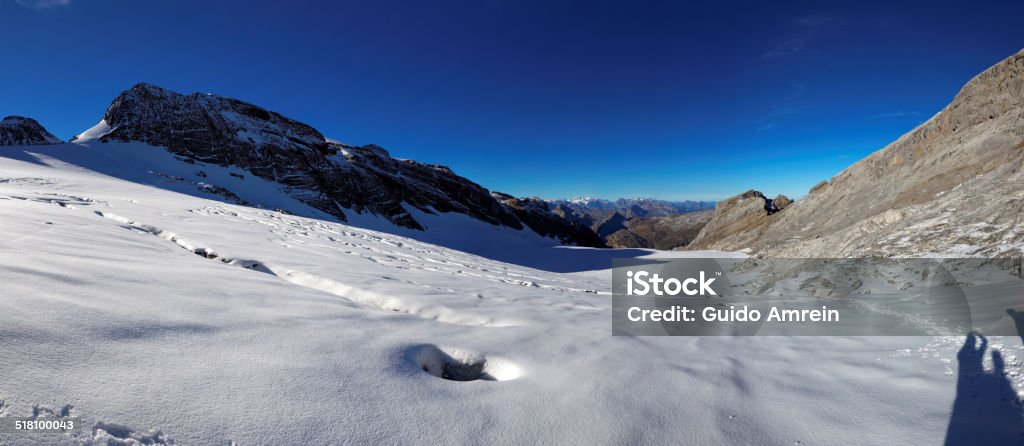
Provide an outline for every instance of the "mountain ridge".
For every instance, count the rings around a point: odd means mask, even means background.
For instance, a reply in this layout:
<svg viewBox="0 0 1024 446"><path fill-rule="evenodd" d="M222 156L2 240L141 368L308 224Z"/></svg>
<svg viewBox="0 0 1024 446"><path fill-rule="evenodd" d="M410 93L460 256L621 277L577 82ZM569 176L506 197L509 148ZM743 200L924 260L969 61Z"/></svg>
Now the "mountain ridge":
<svg viewBox="0 0 1024 446"><path fill-rule="evenodd" d="M716 214L691 246L692 249L750 250L757 255L795 257L952 255L956 256L983 256L1016 255L1024 251L1024 193L1020 187L1024 178L1024 49L972 77L940 112L890 144L851 165L832 178L813 187L807 195L774 215L751 214L748 206L718 206ZM743 221L752 227L747 231L723 232L718 229L724 221ZM737 203L744 199L742 194L722 202Z"/></svg>
<svg viewBox="0 0 1024 446"><path fill-rule="evenodd" d="M532 214L547 212L538 208L516 209L494 198L489 190L455 173L446 166L394 158L384 149L376 145L353 146L329 140L313 127L250 103L207 93L180 94L148 83L139 83L117 96L107 109L100 124L78 136L78 140L95 139L101 142L141 142L160 147L187 160L241 168L260 178L281 184L286 192L296 199L343 221L348 221L351 214L369 213L382 216L395 225L422 231L427 229L409 212L409 207L426 214L460 213L490 224L517 230L530 229L565 244L585 246L603 246L600 241L575 228L573 223Z"/></svg>
<svg viewBox="0 0 1024 446"><path fill-rule="evenodd" d="M648 215L636 215L640 216L663 216L696 211L714 207L714 201L678 200L668 200L646 197L637 197L610 199L590 197L575 197L571 198L557 198L544 200L555 206L560 205L573 207L578 210L589 211L617 211L627 215L631 206L639 206L648 210Z"/></svg>

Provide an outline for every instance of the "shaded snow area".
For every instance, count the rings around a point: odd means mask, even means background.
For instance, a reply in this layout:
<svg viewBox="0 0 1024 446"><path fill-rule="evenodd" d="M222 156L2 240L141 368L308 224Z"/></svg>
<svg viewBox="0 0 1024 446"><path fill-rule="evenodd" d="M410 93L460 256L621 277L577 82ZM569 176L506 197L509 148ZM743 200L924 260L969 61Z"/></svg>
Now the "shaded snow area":
<svg viewBox="0 0 1024 446"><path fill-rule="evenodd" d="M127 157L166 156L142 152L94 160L103 154L86 146L63 145L46 154L39 148L0 148L0 405L0 417L80 418L86 428L71 434L0 434L0 444L193 445L469 444L941 444L954 414L959 434L970 441L1021 438L1017 399L1022 353L1018 338L992 338L962 350L964 338L893 338L877 337L645 338L611 337L610 258L616 256L714 256L728 253L593 250L547 246L526 234L500 233L486 257L394 234L243 205L217 194L200 193L183 172L120 172L117 179L94 171L125 165ZM254 178L237 179L226 169L206 169L242 201L279 199L278 208L308 211ZM978 414L1003 414L977 426Z"/></svg>

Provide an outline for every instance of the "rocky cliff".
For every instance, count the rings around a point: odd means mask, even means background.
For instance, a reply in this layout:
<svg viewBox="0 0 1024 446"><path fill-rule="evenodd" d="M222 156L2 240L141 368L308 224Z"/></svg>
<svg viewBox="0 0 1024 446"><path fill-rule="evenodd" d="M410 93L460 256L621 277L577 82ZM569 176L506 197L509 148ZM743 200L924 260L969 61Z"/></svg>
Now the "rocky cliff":
<svg viewBox="0 0 1024 446"><path fill-rule="evenodd" d="M743 193L717 203L715 210L710 219L693 241L687 246L691 249L721 249L722 244L727 244L737 250L753 243L760 238L771 222L781 217L780 208L775 205L776 201L784 208L788 206L791 202L787 197L780 195L773 199L768 199L761 191L749 190Z"/></svg>
<svg viewBox="0 0 1024 446"><path fill-rule="evenodd" d="M144 83L123 92L109 106L100 125L89 132L102 141L139 141L164 148L185 159L245 169L258 177L278 183L292 197L345 221L350 213L370 213L384 217L396 225L421 230L425 228L409 211L413 209L430 214L456 212L492 224L517 229L527 228L570 244L599 247L600 241L557 217L546 208L525 207L521 209L495 199L488 190L443 166L393 158L385 149L372 145L354 146L331 142L310 126L249 103L216 95L196 93L185 95Z"/></svg>
<svg viewBox="0 0 1024 446"><path fill-rule="evenodd" d="M62 141L54 136L35 120L30 118L15 116L9 116L0 121L0 146L22 146L52 144L60 144Z"/></svg>
<svg viewBox="0 0 1024 446"><path fill-rule="evenodd" d="M739 196L722 203L693 247L730 250L749 249L758 254L793 257L899 256L943 255L948 256L977 256L1020 255L1024 246L1024 123L1024 50L1002 61L969 81L944 110L886 147L812 188L808 195L771 217L757 210L760 198Z"/></svg>

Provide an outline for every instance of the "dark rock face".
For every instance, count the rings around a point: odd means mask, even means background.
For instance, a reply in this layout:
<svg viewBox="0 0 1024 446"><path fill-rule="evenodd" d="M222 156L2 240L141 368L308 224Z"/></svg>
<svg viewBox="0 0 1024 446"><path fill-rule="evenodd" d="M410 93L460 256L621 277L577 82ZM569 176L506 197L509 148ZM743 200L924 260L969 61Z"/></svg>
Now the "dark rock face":
<svg viewBox="0 0 1024 446"><path fill-rule="evenodd" d="M535 232L543 236L554 237L565 243L572 243L579 246L596 247L606 247L605 243L590 229L582 224L565 219L550 210L546 201L536 197L518 198L498 192L493 192L493 197L513 211L518 219Z"/></svg>
<svg viewBox="0 0 1024 446"><path fill-rule="evenodd" d="M410 206L428 214L458 212L491 224L521 229L527 226L539 234L583 246L602 246L601 241L587 228L566 221L549 211L546 203L538 199L502 198L502 203L481 186L456 174L448 167L392 158L386 150L374 145L357 147L328 141L314 128L271 111L238 100L207 94L182 95L148 84L138 84L115 99L103 118L111 129L100 141L141 141L193 160L222 165L233 165L247 170L255 176L282 184L284 192L305 203L347 222L346 211L368 212L385 217L396 225L423 230L423 225L403 206Z"/></svg>
<svg viewBox="0 0 1024 446"><path fill-rule="evenodd" d="M30 118L15 116L9 116L4 118L0 123L0 146L23 146L38 145L59 144L63 142L54 136L35 120Z"/></svg>
<svg viewBox="0 0 1024 446"><path fill-rule="evenodd" d="M622 229L625 229L625 223L627 219L625 216L615 211L615 213L598 223L596 231L598 236L603 238Z"/></svg>
<svg viewBox="0 0 1024 446"><path fill-rule="evenodd" d="M345 215L338 207L346 202L334 203L327 189L332 187L330 177L338 171L326 158L330 148L323 135L311 127L238 100L196 93L183 95L148 84L138 84L118 96L108 108L103 118L112 130L102 137L101 141L138 141L167 148L170 152L198 161L227 166L234 165L247 170L259 177L283 184L289 194L314 207L345 220ZM404 226L418 227L405 216L399 215L385 204L379 213Z"/></svg>
<svg viewBox="0 0 1024 446"><path fill-rule="evenodd" d="M773 206L775 207L778 212L784 209L788 206L793 203L793 200L785 196L786 195L778 194L772 201Z"/></svg>
<svg viewBox="0 0 1024 446"><path fill-rule="evenodd" d="M580 212L568 206L557 204L552 210L553 213L566 220L571 222L580 224L587 227L592 227L594 223L594 220L592 216L588 214Z"/></svg>
<svg viewBox="0 0 1024 446"><path fill-rule="evenodd" d="M378 214L398 217L392 221L399 225L421 229L420 225L401 207L402 201L428 214L454 212L465 214L488 223L522 229L522 225L517 217L493 198L487 190L472 181L457 175L449 167L393 158L383 149L373 145L359 147L330 143L330 150L338 152L328 157L334 167L339 168L340 172L334 173L327 189L334 200L347 208L370 211Z"/></svg>

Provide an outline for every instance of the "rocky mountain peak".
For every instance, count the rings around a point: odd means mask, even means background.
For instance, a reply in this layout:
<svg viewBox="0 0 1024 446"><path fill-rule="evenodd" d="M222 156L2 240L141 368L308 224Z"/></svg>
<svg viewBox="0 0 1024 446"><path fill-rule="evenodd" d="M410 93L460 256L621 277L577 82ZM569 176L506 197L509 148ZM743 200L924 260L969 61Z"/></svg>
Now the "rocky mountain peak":
<svg viewBox="0 0 1024 446"><path fill-rule="evenodd" d="M161 147L189 161L239 167L260 178L280 184L283 191L296 199L347 222L349 213L369 213L383 217L396 225L419 230L427 229L412 211L428 214L460 213L485 222L519 230L527 226L542 235L554 237L563 242L587 246L600 246L600 240L552 214L543 200L529 198L500 201L479 185L456 174L446 166L394 158L384 149L375 145L355 146L328 140L313 127L247 102L211 94L180 94L148 83L140 83L121 93L108 108L96 134L100 142L137 141Z"/></svg>
<svg viewBox="0 0 1024 446"><path fill-rule="evenodd" d="M35 145L58 144L63 142L49 132L35 120L30 118L18 116L8 116L0 120L0 146L26 146Z"/></svg>
<svg viewBox="0 0 1024 446"><path fill-rule="evenodd" d="M695 239L688 246L693 249L707 249L716 245L724 239L735 240L747 240L756 237L776 216L783 208L787 208L793 202L787 197L780 194L774 199L767 198L762 192L752 189L745 192L718 202L710 220L702 229Z"/></svg>
<svg viewBox="0 0 1024 446"><path fill-rule="evenodd" d="M293 152L325 152L328 144L323 135L311 127L249 103L216 95L195 93L184 95L146 83L140 83L119 95L108 108L103 119L112 130L103 136L103 140L140 141L165 147L200 160L222 164L246 165L252 155L259 156L263 150L272 151L281 149ZM262 166L268 175L273 166ZM188 133L182 134L174 131L187 129ZM227 144L210 144L214 142Z"/></svg>
<svg viewBox="0 0 1024 446"><path fill-rule="evenodd" d="M128 90L122 93L123 94L145 95L153 97L168 97L173 95L177 95L179 94L153 84L145 82L141 82L134 85Z"/></svg>

